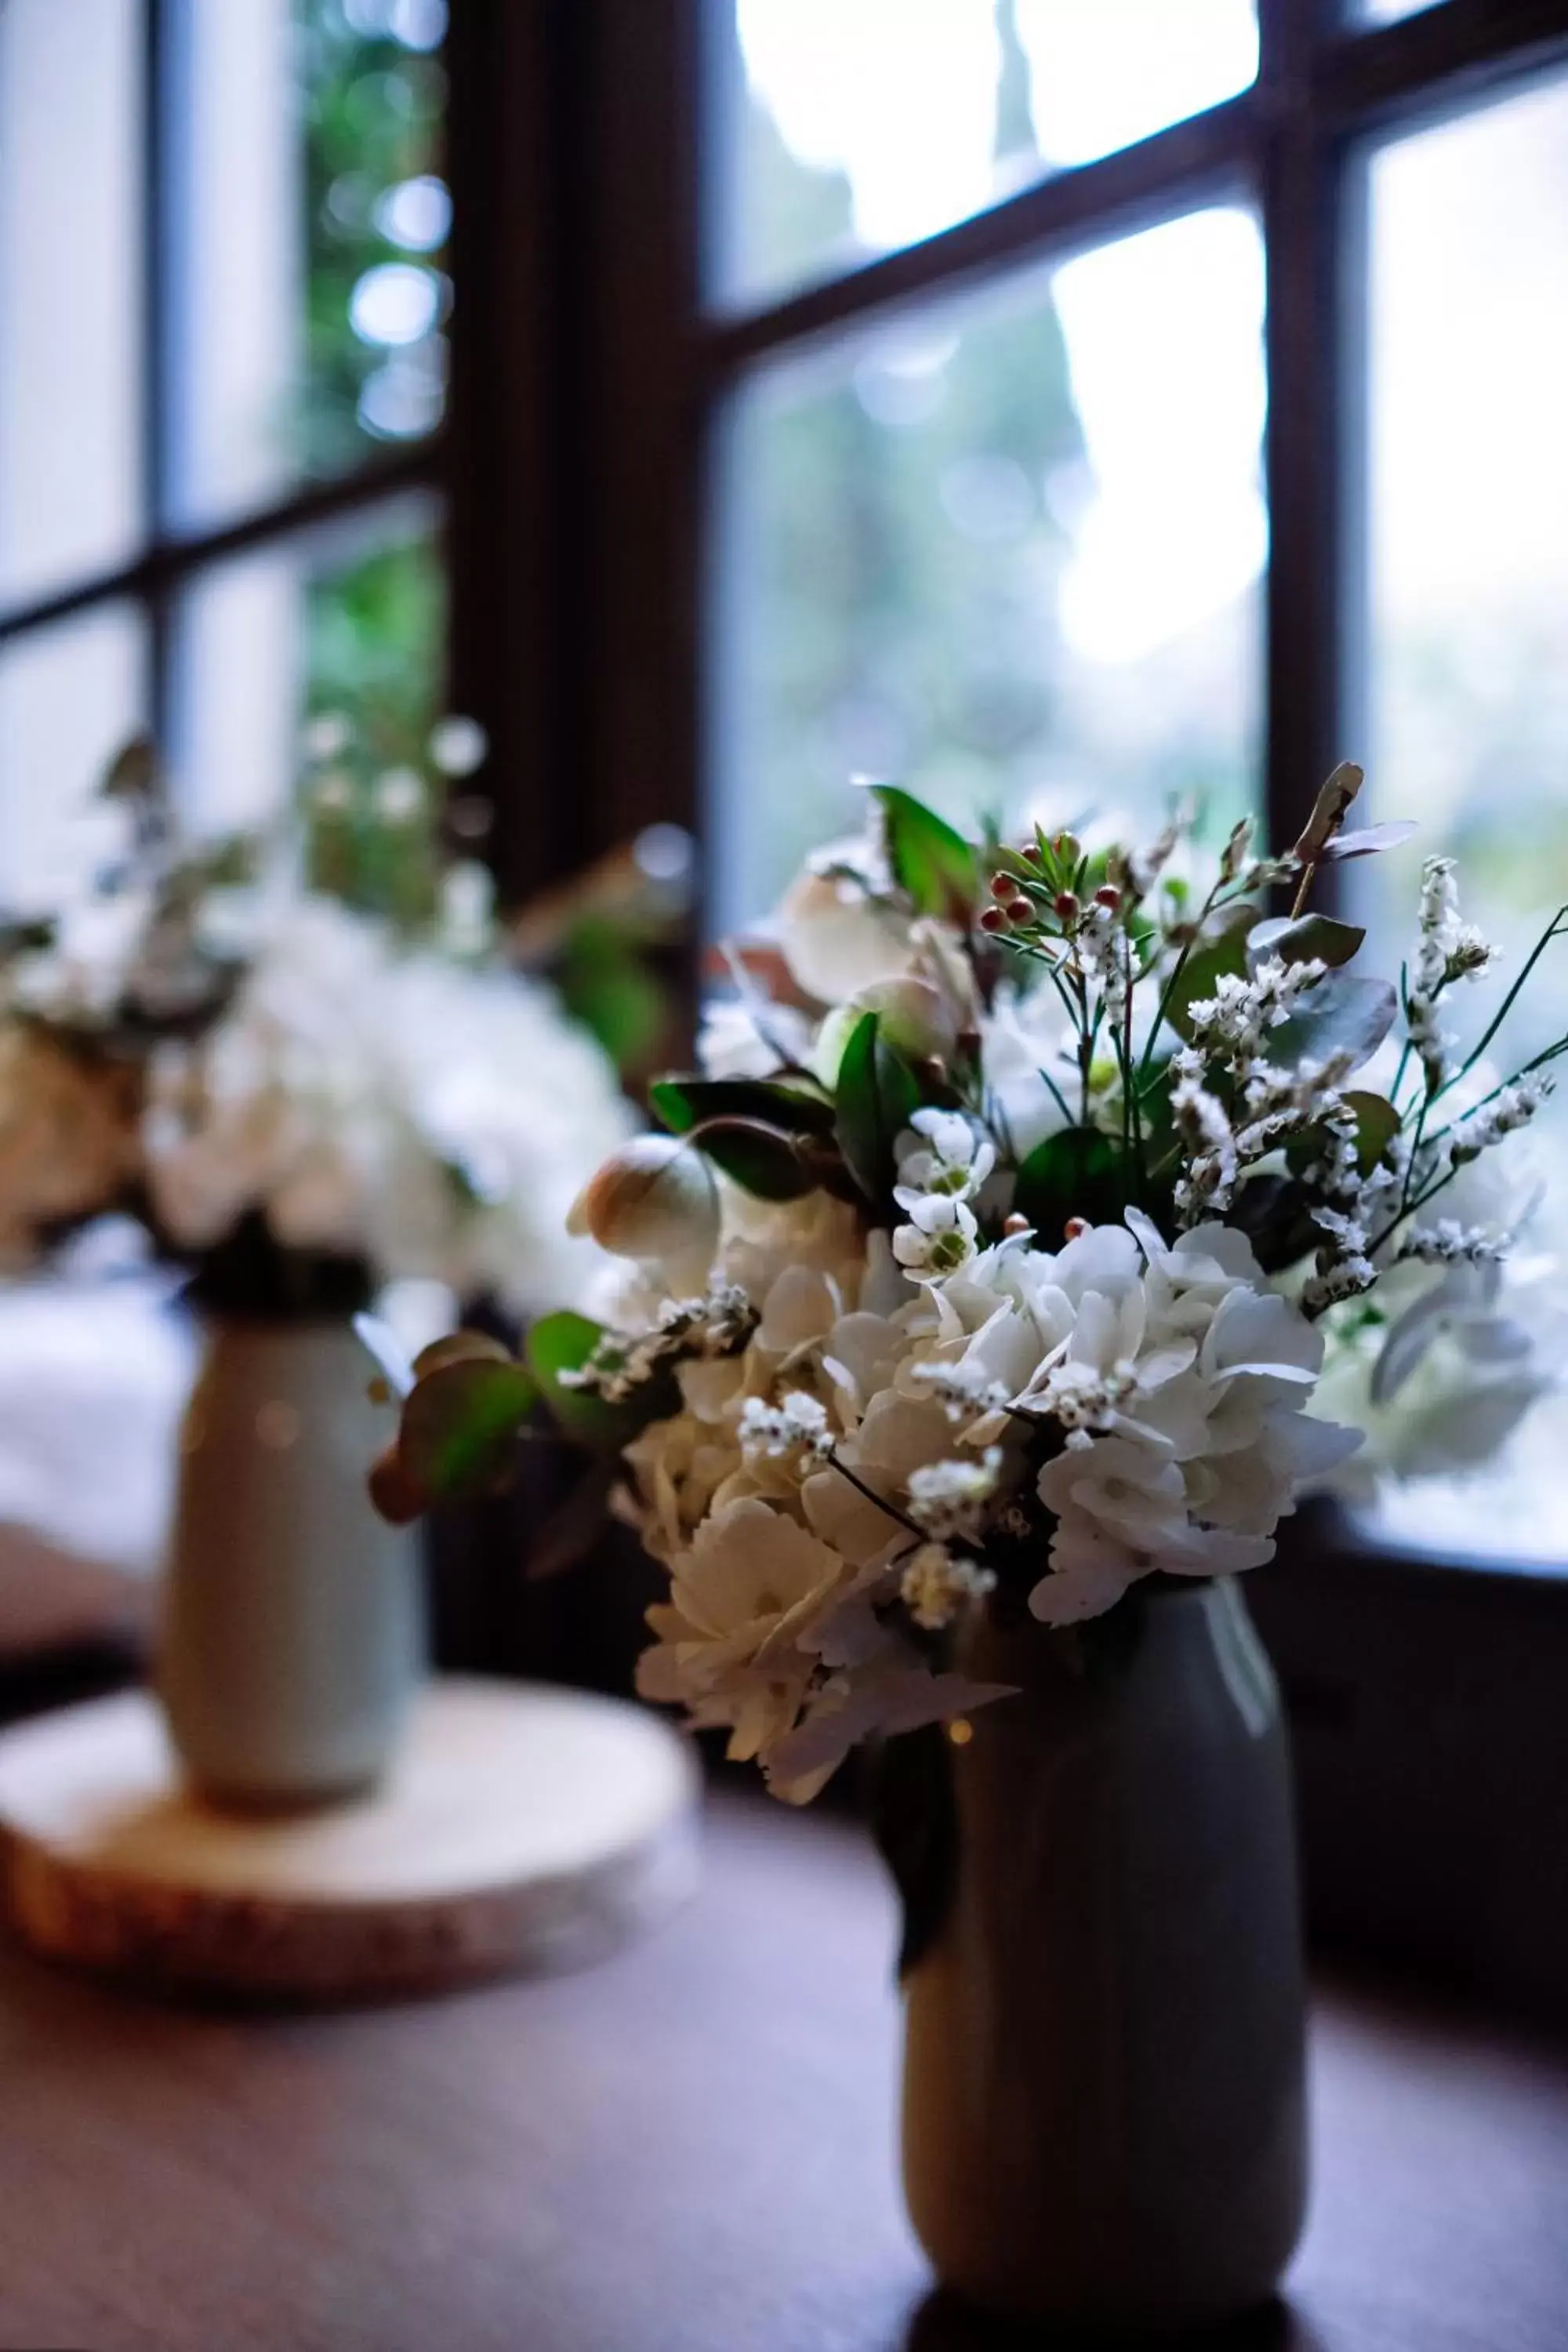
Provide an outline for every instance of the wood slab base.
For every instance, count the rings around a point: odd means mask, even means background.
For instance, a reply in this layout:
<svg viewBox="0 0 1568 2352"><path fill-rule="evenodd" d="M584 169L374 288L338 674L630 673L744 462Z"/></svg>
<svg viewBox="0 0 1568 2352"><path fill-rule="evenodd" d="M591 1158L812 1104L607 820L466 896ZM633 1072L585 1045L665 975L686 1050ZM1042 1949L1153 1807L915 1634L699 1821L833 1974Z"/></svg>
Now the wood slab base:
<svg viewBox="0 0 1568 2352"><path fill-rule="evenodd" d="M7 1917L23 1941L46 1957L148 1986L228 1998L327 2004L437 1992L488 1975L570 1968L598 1957L679 1904L695 1886L699 1780L689 1748L661 1721L622 1703L552 1687L443 1677L422 1695L399 1765L376 1793L316 1812L250 1817L217 1811L182 1788L155 1704L142 1693L113 1697L27 1724L0 1738L0 1863Z"/></svg>

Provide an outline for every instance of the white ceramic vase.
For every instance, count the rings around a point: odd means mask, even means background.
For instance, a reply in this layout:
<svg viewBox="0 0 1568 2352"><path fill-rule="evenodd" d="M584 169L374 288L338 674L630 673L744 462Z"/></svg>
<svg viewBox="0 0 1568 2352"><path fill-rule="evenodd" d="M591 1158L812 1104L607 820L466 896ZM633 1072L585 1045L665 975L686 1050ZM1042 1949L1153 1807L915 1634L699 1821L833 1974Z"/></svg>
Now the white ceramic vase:
<svg viewBox="0 0 1568 2352"><path fill-rule="evenodd" d="M943 2284L990 2310L1088 2330L1186 2327L1221 2320L1268 2299L1289 2260L1302 2221L1306 2179L1303 2090L1304 1995L1289 1769L1278 1687L1233 1580L1150 1591L1129 1624L1124 1654L1042 1633L979 1628L965 1667L1020 1690L976 1713L969 1743L952 1751L957 1870L936 1934L907 1979L904 2174L911 2220Z"/></svg>
<svg viewBox="0 0 1568 2352"><path fill-rule="evenodd" d="M418 1551L414 1537L380 1521L366 1496L366 1473L386 1433L386 1416L369 1401L367 1360L346 1321L253 1322L216 1319L206 1326L205 1360L182 1426L180 1478L166 1587L157 1682L171 1735L189 1781L213 1801L252 1809L316 1805L367 1790L386 1769L424 1668L424 1621Z"/></svg>

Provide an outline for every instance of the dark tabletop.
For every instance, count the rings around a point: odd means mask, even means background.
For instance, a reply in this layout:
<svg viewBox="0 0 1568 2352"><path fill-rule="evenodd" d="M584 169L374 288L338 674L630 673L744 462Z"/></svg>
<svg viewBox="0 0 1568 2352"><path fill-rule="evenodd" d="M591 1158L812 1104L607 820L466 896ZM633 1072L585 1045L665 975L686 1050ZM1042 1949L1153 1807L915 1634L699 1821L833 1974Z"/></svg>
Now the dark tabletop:
<svg viewBox="0 0 1568 2352"><path fill-rule="evenodd" d="M639 1947L582 1976L491 1988L427 2006L313 2019L198 2015L132 2001L0 1954L0 2345L10 2352L975 2352L1005 2341L933 2298L899 2205L894 2130L899 2016L889 1978L893 1910L878 1865L857 1833L830 1819L727 1798L713 1809L706 1891L694 1907ZM1568 2352L1568 2057L1416 2005L1337 1988L1321 1999L1316 2045L1317 2189L1310 2231L1282 2307L1243 2335L1260 2352Z"/></svg>

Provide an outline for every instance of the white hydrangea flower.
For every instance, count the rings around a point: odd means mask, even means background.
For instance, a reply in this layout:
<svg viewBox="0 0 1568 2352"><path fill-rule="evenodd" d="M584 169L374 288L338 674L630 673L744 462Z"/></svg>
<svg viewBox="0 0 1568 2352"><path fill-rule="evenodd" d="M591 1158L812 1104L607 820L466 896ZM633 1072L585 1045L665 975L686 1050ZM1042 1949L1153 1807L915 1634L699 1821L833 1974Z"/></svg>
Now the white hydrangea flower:
<svg viewBox="0 0 1568 2352"><path fill-rule="evenodd" d="M464 1297L489 1288L521 1307L574 1304L600 1263L593 1245L562 1241L567 1209L584 1179L632 1124L609 1063L589 1035L570 1024L546 989L509 974L468 971L432 955L400 951L378 925L328 899L304 898L279 913L225 1015L193 1046L167 1045L153 1062L142 1135L150 1188L162 1224L186 1249L211 1248L247 1210L261 1210L282 1244L363 1255L384 1279L436 1277Z"/></svg>

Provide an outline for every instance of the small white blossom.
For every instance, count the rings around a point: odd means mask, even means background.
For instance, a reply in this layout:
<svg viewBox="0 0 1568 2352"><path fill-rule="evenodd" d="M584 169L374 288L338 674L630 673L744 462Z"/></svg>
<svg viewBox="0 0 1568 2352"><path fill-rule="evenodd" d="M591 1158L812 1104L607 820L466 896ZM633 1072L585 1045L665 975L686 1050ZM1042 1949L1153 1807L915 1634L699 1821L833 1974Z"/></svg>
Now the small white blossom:
<svg viewBox="0 0 1568 2352"><path fill-rule="evenodd" d="M941 1544L932 1542L922 1545L906 1563L900 1580L900 1595L912 1620L922 1631L938 1632L947 1627L963 1606L986 1596L995 1588L995 1573L963 1557L953 1558Z"/></svg>
<svg viewBox="0 0 1568 2352"><path fill-rule="evenodd" d="M910 1378L942 1402L949 1420L956 1423L978 1414L1001 1411L1010 1402L1011 1393L1005 1382L990 1377L983 1361L952 1363L918 1363L910 1368Z"/></svg>
<svg viewBox="0 0 1568 2352"><path fill-rule="evenodd" d="M1466 1226L1450 1216L1426 1226L1415 1226L1402 1240L1398 1253L1399 1259L1411 1259L1426 1264L1465 1264L1476 1265L1499 1262L1508 1255L1508 1242L1480 1226Z"/></svg>
<svg viewBox="0 0 1568 2352"><path fill-rule="evenodd" d="M899 1138L896 1149L898 1180L893 1197L900 1206L912 1213L921 1196L944 1195L963 1201L973 1200L995 1167L995 1146L979 1125L963 1113L928 1108L915 1111L909 1129Z"/></svg>
<svg viewBox="0 0 1568 2352"><path fill-rule="evenodd" d="M1528 1126L1552 1090L1550 1080L1532 1074L1500 1088L1492 1100L1458 1120L1449 1140L1450 1163L1457 1168L1475 1159L1510 1134Z"/></svg>
<svg viewBox="0 0 1568 2352"><path fill-rule="evenodd" d="M1290 1018L1298 998L1324 976L1326 966L1316 958L1289 964L1277 957L1263 961L1250 977L1224 973L1217 980L1214 997L1194 1001L1187 1012L1193 1034L1208 1055L1223 1059L1240 1075L1258 1056L1267 1033Z"/></svg>
<svg viewBox="0 0 1568 2352"><path fill-rule="evenodd" d="M974 1257L979 1226L965 1202L940 1192L915 1194L907 1204L910 1221L895 1228L890 1238L896 1261L919 1281L939 1280L958 1271Z"/></svg>
<svg viewBox="0 0 1568 2352"><path fill-rule="evenodd" d="M786 1392L776 1407L755 1396L745 1399L738 1429L743 1455L750 1460L759 1454L772 1459L785 1459L803 1453L824 1457L832 1451L833 1440L824 1403L803 1391Z"/></svg>
<svg viewBox="0 0 1568 2352"><path fill-rule="evenodd" d="M977 1538L985 1506L995 1494L1003 1458L1000 1447L993 1446L978 1461L942 1460L920 1465L910 1473L908 1482L908 1517L938 1543Z"/></svg>

